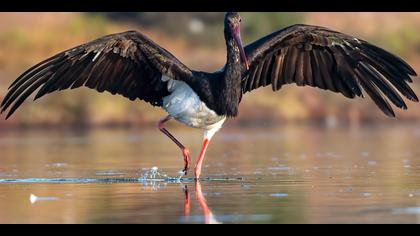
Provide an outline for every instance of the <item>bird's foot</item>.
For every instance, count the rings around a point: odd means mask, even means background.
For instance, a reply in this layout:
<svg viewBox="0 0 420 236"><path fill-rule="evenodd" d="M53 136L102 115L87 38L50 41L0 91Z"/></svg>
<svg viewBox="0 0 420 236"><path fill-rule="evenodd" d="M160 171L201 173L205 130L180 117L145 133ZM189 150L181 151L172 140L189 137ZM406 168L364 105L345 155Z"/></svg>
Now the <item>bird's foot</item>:
<svg viewBox="0 0 420 236"><path fill-rule="evenodd" d="M180 170L178 173L178 177L181 178L187 175L187 170L183 169L184 170Z"/></svg>
<svg viewBox="0 0 420 236"><path fill-rule="evenodd" d="M201 167L200 169L196 168L195 169L195 180L198 181L199 181L201 173Z"/></svg>
<svg viewBox="0 0 420 236"><path fill-rule="evenodd" d="M185 149L182 149L182 151L184 159L184 169L182 170L184 173L185 176L186 174L187 176L188 172L190 165L191 160L190 157L190 153L188 149L187 148L183 148Z"/></svg>

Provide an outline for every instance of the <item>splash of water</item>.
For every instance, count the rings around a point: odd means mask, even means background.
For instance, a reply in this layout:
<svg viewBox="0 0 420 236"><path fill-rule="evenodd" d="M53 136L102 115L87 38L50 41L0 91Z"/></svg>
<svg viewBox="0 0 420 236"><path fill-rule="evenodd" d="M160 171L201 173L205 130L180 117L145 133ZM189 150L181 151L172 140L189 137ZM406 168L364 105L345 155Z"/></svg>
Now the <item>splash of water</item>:
<svg viewBox="0 0 420 236"><path fill-rule="evenodd" d="M185 176L185 172L181 170L182 171L179 171L177 176L175 177L168 176L168 175L157 167L156 166L149 169L144 169L140 176L139 181L142 182L158 181L169 182L181 182L182 178Z"/></svg>
<svg viewBox="0 0 420 236"><path fill-rule="evenodd" d="M149 169L145 169L141 175L139 179L140 180L149 180L164 179L168 178L167 174L159 170L159 168L155 166Z"/></svg>
<svg viewBox="0 0 420 236"><path fill-rule="evenodd" d="M150 168L144 168L140 174L132 177L129 176L125 177L120 177L126 175L126 173L122 172L107 171L103 172L96 172L95 175L98 176L111 176L104 178L103 177L97 178L64 178L66 177L58 178L30 178L22 179L16 178L6 179L0 178L0 184L15 183L60 183L64 184L69 183L145 183L147 182L152 183L152 182L156 183L160 182L171 183L176 183L193 182L197 180L193 177L187 177L184 171L180 170L175 177L168 176L167 174L157 167ZM220 174L212 177L206 177L200 178L200 181L242 181L245 179L242 177L223 177L224 174ZM3 175L0 173L0 177ZM113 176L118 175L120 176Z"/></svg>

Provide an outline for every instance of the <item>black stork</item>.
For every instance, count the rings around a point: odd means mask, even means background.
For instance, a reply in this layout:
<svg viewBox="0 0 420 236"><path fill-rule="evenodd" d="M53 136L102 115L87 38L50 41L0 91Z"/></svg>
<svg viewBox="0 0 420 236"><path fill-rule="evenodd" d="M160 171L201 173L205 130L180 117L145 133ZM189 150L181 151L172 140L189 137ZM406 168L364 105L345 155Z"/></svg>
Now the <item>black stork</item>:
<svg viewBox="0 0 420 236"><path fill-rule="evenodd" d="M211 73L191 70L170 53L139 32L131 31L105 36L65 51L43 61L27 70L12 83L7 94L1 104L1 113L9 109L6 119L12 115L28 96L38 89L35 99L57 90L72 89L84 86L102 92L107 91L113 94L119 94L131 100L139 99L164 109L169 114L158 123L159 129L173 141L182 151L184 159L184 175L190 168L190 151L166 129L164 124L173 119L194 128L204 129L204 143L195 165L195 176L197 180L200 176L202 163L208 145L213 136L222 126L226 119L236 117L243 94L264 86L271 86L273 91L278 91L284 85L294 83L299 86L310 86L339 93L349 98L363 97L363 90L367 93L380 109L388 116L395 117L394 112L388 100L400 109L408 109L401 95L412 101L418 102L418 98L408 84L416 73L408 64L398 57L363 40L322 27L298 24L274 32L244 47L240 35L240 26L241 18L238 13L230 12L225 14L224 33L227 49L227 62L221 70Z"/></svg>

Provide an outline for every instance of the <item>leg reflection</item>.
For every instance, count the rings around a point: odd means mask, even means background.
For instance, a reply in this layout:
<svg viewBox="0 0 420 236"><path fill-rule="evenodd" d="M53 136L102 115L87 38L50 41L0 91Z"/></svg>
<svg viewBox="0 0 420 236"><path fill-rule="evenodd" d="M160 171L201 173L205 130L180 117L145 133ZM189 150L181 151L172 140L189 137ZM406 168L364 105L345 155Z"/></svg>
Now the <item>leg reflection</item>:
<svg viewBox="0 0 420 236"><path fill-rule="evenodd" d="M205 224L209 224L211 220L212 216L212 213L209 208L206 202L206 200L202 192L201 185L199 181L195 181L196 197L197 200L200 206L203 211L203 215L205 220Z"/></svg>
<svg viewBox="0 0 420 236"><path fill-rule="evenodd" d="M202 190L201 185L199 181L195 181L195 188L196 192L195 193L196 199L198 202L203 212L204 223L207 224L219 224L222 222L218 222L212 212L208 206L205 198L202 192ZM191 204L190 197L190 193L189 193L187 185L185 185L184 190L185 195L184 206L184 215L187 219L190 215Z"/></svg>
<svg viewBox="0 0 420 236"><path fill-rule="evenodd" d="M184 206L184 214L187 218L190 214L190 196L187 185L185 185L184 188L185 197Z"/></svg>

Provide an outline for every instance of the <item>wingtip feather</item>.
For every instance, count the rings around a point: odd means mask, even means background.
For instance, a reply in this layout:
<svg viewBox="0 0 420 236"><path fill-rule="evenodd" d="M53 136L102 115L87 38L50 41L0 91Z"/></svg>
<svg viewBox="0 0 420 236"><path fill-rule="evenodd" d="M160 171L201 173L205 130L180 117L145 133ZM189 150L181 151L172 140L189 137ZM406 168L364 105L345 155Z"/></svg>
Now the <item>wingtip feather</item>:
<svg viewBox="0 0 420 236"><path fill-rule="evenodd" d="M6 115L5 120L8 120L13 113L12 111L12 113L10 112Z"/></svg>

